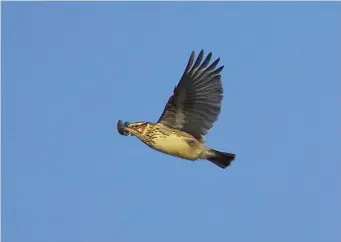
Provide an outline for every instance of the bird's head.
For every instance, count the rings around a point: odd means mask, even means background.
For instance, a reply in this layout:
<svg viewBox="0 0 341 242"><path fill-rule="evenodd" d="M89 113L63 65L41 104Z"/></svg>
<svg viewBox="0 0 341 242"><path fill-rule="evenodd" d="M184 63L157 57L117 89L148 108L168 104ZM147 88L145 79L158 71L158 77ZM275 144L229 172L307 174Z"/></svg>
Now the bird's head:
<svg viewBox="0 0 341 242"><path fill-rule="evenodd" d="M138 136L143 136L149 125L148 122L136 122L128 124L123 128L131 134L140 137Z"/></svg>

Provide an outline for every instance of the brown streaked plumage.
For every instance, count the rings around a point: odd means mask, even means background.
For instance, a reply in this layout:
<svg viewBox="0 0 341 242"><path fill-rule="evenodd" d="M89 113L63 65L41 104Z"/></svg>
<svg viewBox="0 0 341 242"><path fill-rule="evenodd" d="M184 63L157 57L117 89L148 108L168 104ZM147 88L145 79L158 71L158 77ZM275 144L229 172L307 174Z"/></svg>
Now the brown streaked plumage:
<svg viewBox="0 0 341 242"><path fill-rule="evenodd" d="M221 110L221 104L223 97L223 91L221 79L221 73L223 66L216 68L219 58L209 65L212 55L210 52L204 60L204 51L202 49L195 61L194 60L195 55L193 50L185 70L178 84L174 89L174 93L169 99L163 112L159 119L156 123L145 122L123 123L119 120L117 126L118 132L124 136L133 135L152 148L161 152L174 156L189 160L206 159L214 163L220 167L225 168L230 165L231 161L235 158L235 154L222 152L209 148L204 145L204 135L213 127L213 123L217 120Z"/></svg>

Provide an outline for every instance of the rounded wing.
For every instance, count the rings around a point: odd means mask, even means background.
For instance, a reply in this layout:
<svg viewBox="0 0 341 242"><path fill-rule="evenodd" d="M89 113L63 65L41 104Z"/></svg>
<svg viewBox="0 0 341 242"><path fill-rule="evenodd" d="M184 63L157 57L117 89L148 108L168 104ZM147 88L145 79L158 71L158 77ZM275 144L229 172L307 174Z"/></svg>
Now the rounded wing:
<svg viewBox="0 0 341 242"><path fill-rule="evenodd" d="M194 63L195 54L193 50L182 77L175 89L173 94L169 99L163 112L158 122L181 130L190 134L199 140L203 140L203 136L212 128L213 124L218 118L221 108L221 102L223 98L223 91L220 72L221 72L224 66L217 68L216 67L220 59L219 58L209 65L212 55L210 52L203 61L204 53L202 49Z"/></svg>

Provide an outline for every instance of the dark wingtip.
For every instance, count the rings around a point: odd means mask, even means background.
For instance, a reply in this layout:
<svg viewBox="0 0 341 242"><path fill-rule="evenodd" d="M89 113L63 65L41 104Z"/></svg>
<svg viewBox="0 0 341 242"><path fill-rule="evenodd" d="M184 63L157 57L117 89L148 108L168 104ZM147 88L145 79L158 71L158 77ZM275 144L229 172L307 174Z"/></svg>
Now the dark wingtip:
<svg viewBox="0 0 341 242"><path fill-rule="evenodd" d="M216 59L208 68L209 70L213 70L218 64L220 60L220 58Z"/></svg>
<svg viewBox="0 0 341 242"><path fill-rule="evenodd" d="M195 53L195 51L193 50L188 61L187 65L185 69L184 74L188 72L192 66L194 61Z"/></svg>
<svg viewBox="0 0 341 242"><path fill-rule="evenodd" d="M224 65L220 66L218 69L217 67L217 71L220 73L224 68Z"/></svg>

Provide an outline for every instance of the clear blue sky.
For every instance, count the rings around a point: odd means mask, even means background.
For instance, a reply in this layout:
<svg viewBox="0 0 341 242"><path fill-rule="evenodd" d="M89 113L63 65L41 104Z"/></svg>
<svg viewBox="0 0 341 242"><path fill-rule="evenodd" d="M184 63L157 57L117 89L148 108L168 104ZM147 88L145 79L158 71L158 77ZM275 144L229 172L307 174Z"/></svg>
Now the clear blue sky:
<svg viewBox="0 0 341 242"><path fill-rule="evenodd" d="M3 242L128 242L139 241L154 242L167 241L226 242L339 242L341 238L341 134L341 5L337 3L125 3L13 3L3 3L2 22L2 182ZM206 161L191 162L162 154L150 149L135 138L120 136L116 130L116 120L133 121L156 121L184 70L191 51L203 49L222 59L225 96L220 118L206 138L208 146L235 153L237 157L232 166L223 170Z"/></svg>

